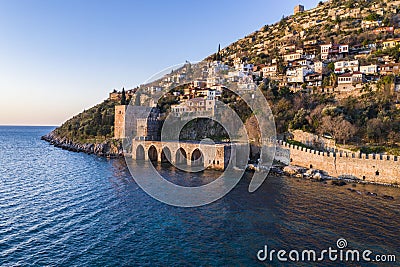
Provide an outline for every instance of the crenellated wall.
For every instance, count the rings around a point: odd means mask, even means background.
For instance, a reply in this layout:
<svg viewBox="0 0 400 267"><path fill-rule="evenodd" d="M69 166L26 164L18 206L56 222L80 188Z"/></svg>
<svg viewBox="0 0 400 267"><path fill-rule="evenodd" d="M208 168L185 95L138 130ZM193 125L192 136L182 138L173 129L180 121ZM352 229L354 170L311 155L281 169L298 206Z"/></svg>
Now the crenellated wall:
<svg viewBox="0 0 400 267"><path fill-rule="evenodd" d="M323 152L309 149L289 144L283 141L278 141L277 153L281 158L276 159L282 161L282 158L289 157L287 160L290 164L308 168L318 169L324 171L329 175L334 177L345 176L349 176L370 182L373 182L387 184L400 184L400 163L398 157L394 156L375 154L351 153L341 153Z"/></svg>

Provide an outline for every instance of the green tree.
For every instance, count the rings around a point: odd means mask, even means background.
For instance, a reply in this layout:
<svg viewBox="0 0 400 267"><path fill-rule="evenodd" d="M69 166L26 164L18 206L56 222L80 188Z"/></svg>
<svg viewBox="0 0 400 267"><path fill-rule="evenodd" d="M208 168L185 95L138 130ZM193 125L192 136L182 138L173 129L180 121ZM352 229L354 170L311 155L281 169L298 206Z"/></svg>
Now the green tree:
<svg viewBox="0 0 400 267"><path fill-rule="evenodd" d="M370 13L365 19L369 21L374 21L381 20L382 18L381 16L376 13L372 12L374 13Z"/></svg>
<svg viewBox="0 0 400 267"><path fill-rule="evenodd" d="M281 56L277 56L276 59L277 68L277 72L280 74L285 74L286 72L286 64L284 62L283 58Z"/></svg>
<svg viewBox="0 0 400 267"><path fill-rule="evenodd" d="M220 44L219 44L216 58L217 61L221 61L222 57L221 59L221 55L220 51L221 49L220 48Z"/></svg>
<svg viewBox="0 0 400 267"><path fill-rule="evenodd" d="M334 87L336 87L338 85L338 81L337 76L333 71L330 76L330 85Z"/></svg>
<svg viewBox="0 0 400 267"><path fill-rule="evenodd" d="M332 72L334 72L335 68L334 64L335 63L331 62L327 65L327 69L331 71Z"/></svg>
<svg viewBox="0 0 400 267"><path fill-rule="evenodd" d="M122 90L121 100L120 104L121 102L121 105L126 105L127 100L126 99L126 95L124 87Z"/></svg>
<svg viewBox="0 0 400 267"><path fill-rule="evenodd" d="M383 136L385 131L383 122L379 119L378 118L374 118L370 120L369 120L367 124L367 135L369 139L375 142L378 142L383 139Z"/></svg>
<svg viewBox="0 0 400 267"><path fill-rule="evenodd" d="M395 77L392 75L387 75L389 76L385 76L380 79L377 84L377 88L382 92L386 94L390 94L390 91L394 83Z"/></svg>
<svg viewBox="0 0 400 267"><path fill-rule="evenodd" d="M293 119L289 124L290 129L294 130L297 129L301 129L305 130L307 128L308 124L308 122L306 118L308 114L307 115L307 111L303 108L301 108L295 115Z"/></svg>

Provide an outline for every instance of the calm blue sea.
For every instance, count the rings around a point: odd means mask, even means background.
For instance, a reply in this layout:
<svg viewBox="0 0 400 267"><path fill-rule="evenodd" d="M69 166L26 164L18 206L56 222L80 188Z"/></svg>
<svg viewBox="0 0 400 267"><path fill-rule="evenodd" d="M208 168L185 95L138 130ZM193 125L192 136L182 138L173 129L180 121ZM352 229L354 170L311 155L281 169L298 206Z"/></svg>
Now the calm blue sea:
<svg viewBox="0 0 400 267"><path fill-rule="evenodd" d="M255 256L266 244L273 249L310 249L321 250L336 246L337 239L345 238L350 248L363 250L370 249L377 253L397 255L397 263L400 263L400 189L357 185L358 194L346 189L351 185L342 187L284 177L270 177L256 193L248 194L247 189L250 178L246 176L233 191L217 202L198 208L179 208L168 206L153 199L141 190L130 175L123 160L111 160L81 153L75 153L56 148L41 140L41 136L51 131L53 127L8 127L2 126L0 133L0 266L240 266L279 265L279 261L260 263ZM216 174L210 171L197 176L178 173L181 177L206 180ZM163 175L177 175L177 170L163 168ZM366 191L376 192L378 196L367 196ZM382 195L392 195L394 200L383 199ZM311 266L311 263L296 263L295 265ZM325 262L321 266L342 264Z"/></svg>

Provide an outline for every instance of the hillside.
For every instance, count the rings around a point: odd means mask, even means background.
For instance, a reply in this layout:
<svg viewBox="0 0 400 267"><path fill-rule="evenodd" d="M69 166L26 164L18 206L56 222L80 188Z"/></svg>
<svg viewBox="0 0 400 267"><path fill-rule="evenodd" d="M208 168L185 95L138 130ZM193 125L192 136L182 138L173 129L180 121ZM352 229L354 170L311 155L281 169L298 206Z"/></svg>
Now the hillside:
<svg viewBox="0 0 400 267"><path fill-rule="evenodd" d="M344 1L333 0L319 3L317 7L286 17L272 25L266 25L205 59L210 62L220 62L253 79L268 101L274 114L278 133L281 138L288 132L298 129L315 134L330 136L344 147L365 152L385 152L398 155L400 139L400 113L399 109L400 67L399 59L400 53L400 20L399 9L400 1L354 0ZM120 103L121 93L116 93L114 97L74 117L55 130L52 135L77 143L100 143L109 141L113 136L114 106ZM241 101L223 91L221 100L235 109L244 121L252 117L247 106ZM159 106L163 112L169 112L173 105L184 104L192 95L181 98L170 93L162 99ZM187 136L195 136L197 124L192 124L191 128L185 129ZM203 132L197 136L207 136L203 129L213 129L212 125L201 125ZM169 79L166 87L171 88L175 83ZM134 89L129 91L137 100ZM157 88L149 84L149 91ZM184 88L175 91L184 92ZM143 99L147 96L143 95L138 99Z"/></svg>
<svg viewBox="0 0 400 267"><path fill-rule="evenodd" d="M304 41L316 40L320 43L344 43L348 44L352 47L360 45L366 45L375 43L392 37L399 36L399 32L374 31L380 26L389 27L394 26L396 29L400 20L399 9L400 1L380 0L363 0L359 1L353 0L344 1L334 0L322 2L320 2L317 7L297 14L282 18L281 21L271 25L265 25L260 29L233 43L221 51L222 56L227 60L233 62L233 58L242 57L254 64L269 64L274 58L280 58L282 49L288 51L292 50L289 45L296 45L296 47L303 47L308 45ZM317 50L316 57L321 56Z"/></svg>
<svg viewBox="0 0 400 267"><path fill-rule="evenodd" d="M84 152L90 154L94 153L98 155L110 157L117 157L122 155L122 143L117 140L113 140L114 130L114 106L121 103L120 102L107 99L101 103L89 109L84 111L68 120L59 127L50 133L41 138L56 146L65 149L78 152Z"/></svg>
<svg viewBox="0 0 400 267"><path fill-rule="evenodd" d="M72 141L81 143L86 142L90 142L97 143L113 137L114 117L114 106L120 102L110 100L106 100L101 103L73 117L64 123L58 128L54 130L54 133L60 137L68 138Z"/></svg>

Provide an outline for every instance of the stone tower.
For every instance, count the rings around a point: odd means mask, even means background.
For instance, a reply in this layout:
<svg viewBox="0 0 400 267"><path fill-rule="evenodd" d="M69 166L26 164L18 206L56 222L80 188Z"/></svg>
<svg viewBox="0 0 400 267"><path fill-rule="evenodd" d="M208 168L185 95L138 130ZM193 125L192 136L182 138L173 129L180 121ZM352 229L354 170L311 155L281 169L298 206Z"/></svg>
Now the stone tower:
<svg viewBox="0 0 400 267"><path fill-rule="evenodd" d="M294 11L294 15L296 15L298 13L304 12L304 10L305 10L303 5L297 5L296 7L295 5Z"/></svg>
<svg viewBox="0 0 400 267"><path fill-rule="evenodd" d="M159 113L158 109L152 108L150 107L126 105L116 105L115 108L114 133L114 139L121 139L129 137L132 138L137 138L145 140L154 140L158 138L158 132L160 125L158 118Z"/></svg>
<svg viewBox="0 0 400 267"><path fill-rule="evenodd" d="M115 111L114 130L114 138L119 139L125 138L128 134L126 132L126 120L125 122L126 115L127 105L116 105L115 107Z"/></svg>

